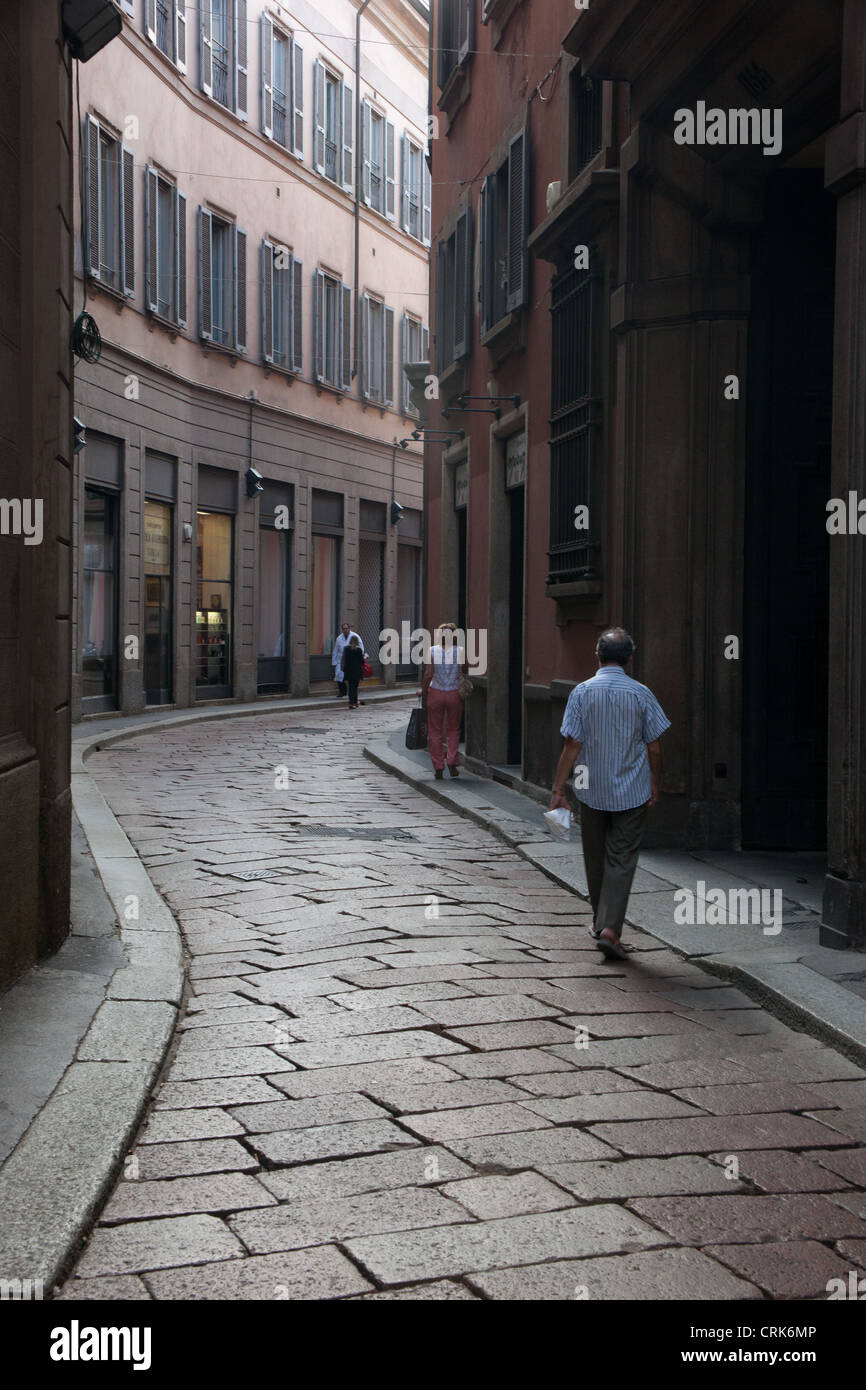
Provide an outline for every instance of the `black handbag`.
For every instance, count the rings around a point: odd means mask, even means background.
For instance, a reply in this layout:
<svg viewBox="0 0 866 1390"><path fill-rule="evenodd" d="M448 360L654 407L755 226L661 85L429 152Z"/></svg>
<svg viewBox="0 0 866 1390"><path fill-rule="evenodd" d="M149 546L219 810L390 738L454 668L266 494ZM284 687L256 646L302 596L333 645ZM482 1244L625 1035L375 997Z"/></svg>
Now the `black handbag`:
<svg viewBox="0 0 866 1390"><path fill-rule="evenodd" d="M419 703L411 712L405 738L406 748L413 750L421 750L426 748L428 743L428 728L427 711L423 704Z"/></svg>

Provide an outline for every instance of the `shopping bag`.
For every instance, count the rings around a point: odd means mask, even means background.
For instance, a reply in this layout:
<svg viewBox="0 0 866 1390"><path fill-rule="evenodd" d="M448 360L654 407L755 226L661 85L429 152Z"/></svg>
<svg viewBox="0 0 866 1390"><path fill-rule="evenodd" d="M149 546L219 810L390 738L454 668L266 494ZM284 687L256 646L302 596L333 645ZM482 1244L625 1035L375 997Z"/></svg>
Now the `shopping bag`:
<svg viewBox="0 0 866 1390"><path fill-rule="evenodd" d="M412 710L405 738L406 747L413 750L426 749L428 740L428 733L427 712L423 705L419 704Z"/></svg>
<svg viewBox="0 0 866 1390"><path fill-rule="evenodd" d="M362 669L362 678L367 679L373 675L373 669L371 663L365 659Z"/></svg>

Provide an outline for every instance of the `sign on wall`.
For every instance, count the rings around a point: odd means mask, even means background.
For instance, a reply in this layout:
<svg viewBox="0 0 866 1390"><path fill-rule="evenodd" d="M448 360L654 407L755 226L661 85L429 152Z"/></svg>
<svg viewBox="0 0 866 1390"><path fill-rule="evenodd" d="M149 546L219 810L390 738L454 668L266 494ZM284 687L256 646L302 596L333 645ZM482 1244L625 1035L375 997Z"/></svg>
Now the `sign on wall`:
<svg viewBox="0 0 866 1390"><path fill-rule="evenodd" d="M525 485L526 469L526 436L525 431L509 436L506 442L506 489L511 489Z"/></svg>

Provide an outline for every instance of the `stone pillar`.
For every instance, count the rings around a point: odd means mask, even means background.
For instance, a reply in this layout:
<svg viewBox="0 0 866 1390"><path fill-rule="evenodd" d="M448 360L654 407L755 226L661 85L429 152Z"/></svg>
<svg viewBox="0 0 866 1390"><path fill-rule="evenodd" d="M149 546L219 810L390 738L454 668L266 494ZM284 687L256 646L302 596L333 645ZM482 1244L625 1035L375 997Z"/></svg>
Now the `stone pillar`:
<svg viewBox="0 0 866 1390"><path fill-rule="evenodd" d="M866 537L841 535L830 538L828 790L828 871L825 881L820 944L838 948L866 946L866 645L863 616L866 599ZM849 491L866 498L866 149L866 12L859 0L846 0L844 16L840 122L828 135L825 160L826 187L838 196L831 495L847 499Z"/></svg>

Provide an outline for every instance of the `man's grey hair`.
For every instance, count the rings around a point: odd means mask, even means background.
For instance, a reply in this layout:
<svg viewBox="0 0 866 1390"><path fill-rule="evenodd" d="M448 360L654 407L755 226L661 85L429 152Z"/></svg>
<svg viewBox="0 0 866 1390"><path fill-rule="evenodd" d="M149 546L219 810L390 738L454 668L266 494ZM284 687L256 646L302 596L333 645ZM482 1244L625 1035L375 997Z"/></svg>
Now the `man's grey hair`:
<svg viewBox="0 0 866 1390"><path fill-rule="evenodd" d="M636 647L634 640L622 627L613 627L602 633L598 640L596 650L601 663L612 662L625 666L634 654Z"/></svg>

